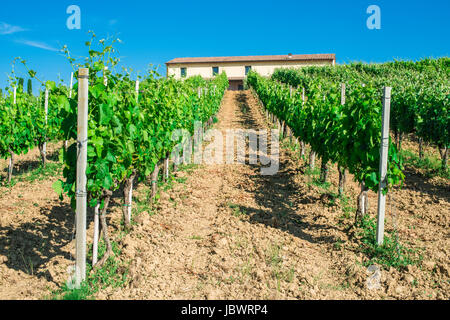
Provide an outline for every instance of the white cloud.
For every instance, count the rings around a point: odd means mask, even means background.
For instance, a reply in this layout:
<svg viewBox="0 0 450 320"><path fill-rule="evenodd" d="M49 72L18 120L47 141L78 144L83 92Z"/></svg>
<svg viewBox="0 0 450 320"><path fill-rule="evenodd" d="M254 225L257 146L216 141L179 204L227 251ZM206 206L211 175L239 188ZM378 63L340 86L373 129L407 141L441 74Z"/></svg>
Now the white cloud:
<svg viewBox="0 0 450 320"><path fill-rule="evenodd" d="M16 40L15 42L29 46L46 50L51 51L57 52L61 50L59 50L51 46L46 43L37 41L27 40Z"/></svg>
<svg viewBox="0 0 450 320"><path fill-rule="evenodd" d="M25 29L19 26L15 26L8 24L4 22L0 22L0 35L4 35L13 34L19 32L27 31L27 29Z"/></svg>

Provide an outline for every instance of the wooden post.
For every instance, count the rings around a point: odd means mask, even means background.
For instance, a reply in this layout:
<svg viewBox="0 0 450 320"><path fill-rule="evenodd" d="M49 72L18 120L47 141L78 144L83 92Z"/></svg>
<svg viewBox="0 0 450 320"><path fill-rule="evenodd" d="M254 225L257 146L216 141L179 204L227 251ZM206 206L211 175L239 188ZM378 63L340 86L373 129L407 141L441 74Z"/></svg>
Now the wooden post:
<svg viewBox="0 0 450 320"><path fill-rule="evenodd" d="M73 82L73 72L71 72L70 84L69 97L70 98L72 98L72 94Z"/></svg>
<svg viewBox="0 0 450 320"><path fill-rule="evenodd" d="M80 68L78 74L78 111L77 134L77 152L78 156L77 161L76 190L76 254L75 285L78 289L86 277L86 216L87 202L86 179L87 155L88 125L88 90L89 68Z"/></svg>
<svg viewBox="0 0 450 320"><path fill-rule="evenodd" d="M341 86L341 105L345 105L346 99L345 95L346 93L346 87L345 83L342 83Z"/></svg>
<svg viewBox="0 0 450 320"><path fill-rule="evenodd" d="M10 155L8 173L8 183L11 183L12 176L14 163L14 155L13 151L10 150ZM13 89L13 100L14 106L16 103L16 98L17 90L15 86Z"/></svg>
<svg viewBox="0 0 450 320"><path fill-rule="evenodd" d="M104 71L103 75L104 81L104 85L107 86L108 84L108 79L106 74L108 69L108 67L104 67Z"/></svg>
<svg viewBox="0 0 450 320"><path fill-rule="evenodd" d="M139 80L136 80L136 85L135 89L136 93L136 100L138 103L139 97L139 90L140 84Z"/></svg>
<svg viewBox="0 0 450 320"><path fill-rule="evenodd" d="M95 266L98 261L98 250L99 230L99 211L100 203L99 203L95 206L94 213L94 226L93 245L93 249L92 266Z"/></svg>
<svg viewBox="0 0 450 320"><path fill-rule="evenodd" d="M72 71L71 74L70 81L69 98L72 98L73 82L73 77L74 73ZM67 150L68 146L68 142L66 139L64 142L65 149Z"/></svg>
<svg viewBox="0 0 450 320"><path fill-rule="evenodd" d="M310 170L311 169L313 170L315 167L315 160L316 154L312 149L310 152L309 163Z"/></svg>
<svg viewBox="0 0 450 320"><path fill-rule="evenodd" d="M48 119L48 107L49 91L47 88L45 91L45 100L44 104L45 112L45 125L47 125ZM44 157L46 157L47 151L46 147L47 145L46 140L43 145L43 153Z"/></svg>
<svg viewBox="0 0 450 320"><path fill-rule="evenodd" d="M164 172L163 177L165 182L167 182L169 178L169 159L170 153L167 153L166 158L164 160Z"/></svg>
<svg viewBox="0 0 450 320"><path fill-rule="evenodd" d="M133 183L133 179L130 184L130 188L128 196L128 202L129 206L127 208L128 217L128 221L131 222L132 210L132 201Z"/></svg>
<svg viewBox="0 0 450 320"><path fill-rule="evenodd" d="M151 180L151 184L152 188L151 199L153 200L156 195L157 191L157 187L158 177L159 169L158 162L155 166L153 173L152 171Z"/></svg>
<svg viewBox="0 0 450 320"><path fill-rule="evenodd" d="M378 195L378 205L377 228L377 232L376 239L378 245L382 245L384 238L384 223L385 215L386 197L383 193L383 191L386 186L387 161L388 159L389 137L390 104L391 98L391 87L384 87L383 101L382 122L382 133L380 151L380 179Z"/></svg>
<svg viewBox="0 0 450 320"><path fill-rule="evenodd" d="M344 190L346 181L346 171L345 167L341 167L339 164L338 166L339 179L338 192L339 196L341 196L344 194ZM346 88L345 83L341 83L341 105L344 106L346 101L346 96L345 98L346 92Z"/></svg>

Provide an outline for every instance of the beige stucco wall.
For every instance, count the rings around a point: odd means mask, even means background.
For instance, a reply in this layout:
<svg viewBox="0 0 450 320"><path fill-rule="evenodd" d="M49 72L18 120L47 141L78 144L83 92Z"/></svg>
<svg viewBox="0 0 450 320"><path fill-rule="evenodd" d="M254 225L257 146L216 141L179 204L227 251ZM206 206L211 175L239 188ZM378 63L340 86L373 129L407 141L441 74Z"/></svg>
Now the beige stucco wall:
<svg viewBox="0 0 450 320"><path fill-rule="evenodd" d="M278 68L296 68L317 65L333 65L332 61L322 61L307 61L303 62L299 61L267 62L257 62L235 63L222 63L208 64L204 63L198 64L173 64L167 66L167 70L168 76L173 76L177 79L181 79L181 68L186 67L186 77L189 77L199 75L205 78L212 78L212 67L219 67L219 73L225 72L229 78L245 78L245 66L251 66L253 71L254 70L263 76L269 76Z"/></svg>

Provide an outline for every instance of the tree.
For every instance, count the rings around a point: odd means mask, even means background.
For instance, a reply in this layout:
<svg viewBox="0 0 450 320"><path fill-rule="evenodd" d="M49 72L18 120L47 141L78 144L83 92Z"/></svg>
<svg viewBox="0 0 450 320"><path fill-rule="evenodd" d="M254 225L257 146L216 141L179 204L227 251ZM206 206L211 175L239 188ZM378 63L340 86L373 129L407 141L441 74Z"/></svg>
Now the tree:
<svg viewBox="0 0 450 320"><path fill-rule="evenodd" d="M24 84L24 80L23 78L19 78L18 81L18 88L20 92L23 92Z"/></svg>
<svg viewBox="0 0 450 320"><path fill-rule="evenodd" d="M32 95L32 80L30 79L28 79L27 86L27 93L30 95Z"/></svg>

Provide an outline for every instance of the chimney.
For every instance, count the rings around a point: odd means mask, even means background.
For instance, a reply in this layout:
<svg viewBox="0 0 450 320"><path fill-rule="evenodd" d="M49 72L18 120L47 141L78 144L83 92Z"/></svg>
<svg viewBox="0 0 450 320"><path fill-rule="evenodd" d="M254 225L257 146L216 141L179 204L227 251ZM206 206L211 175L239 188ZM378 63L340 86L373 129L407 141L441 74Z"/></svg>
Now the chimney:
<svg viewBox="0 0 450 320"><path fill-rule="evenodd" d="M292 53L289 53L288 56L289 59L293 58L292 57Z"/></svg>

